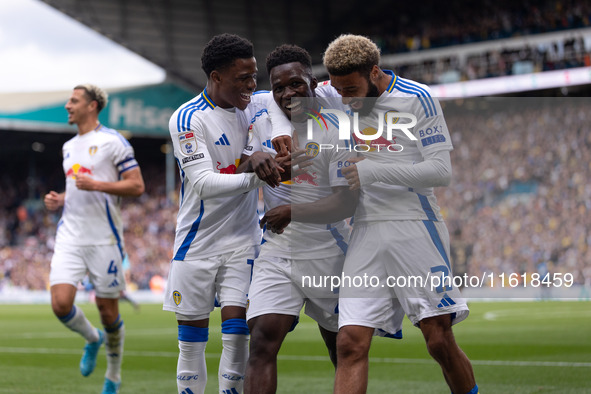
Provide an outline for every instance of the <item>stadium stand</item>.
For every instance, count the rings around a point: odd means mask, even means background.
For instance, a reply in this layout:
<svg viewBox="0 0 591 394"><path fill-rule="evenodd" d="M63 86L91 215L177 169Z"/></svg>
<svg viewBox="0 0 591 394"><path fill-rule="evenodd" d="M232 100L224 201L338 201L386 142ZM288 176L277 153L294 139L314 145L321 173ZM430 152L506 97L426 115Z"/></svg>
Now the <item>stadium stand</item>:
<svg viewBox="0 0 591 394"><path fill-rule="evenodd" d="M458 271L478 275L489 272L498 273L538 273L541 266L549 267L551 272L572 273L576 284L581 284L590 279L591 235L591 219L585 214L591 207L591 187L587 184L591 174L591 137L586 130L591 102L588 98L555 98L551 99L504 98L495 100L501 105L495 109L486 109L487 99L476 99L473 103L479 109L470 111L465 103L447 117L455 147L452 157L454 174L451 186L437 191L439 204L445 209L452 240L452 246Z"/></svg>
<svg viewBox="0 0 591 394"><path fill-rule="evenodd" d="M568 54L571 43L577 53L583 51L578 43L584 37L585 55L589 53L589 32L573 36L553 35L527 50L518 39L586 29L591 25L591 0L547 0L516 2L506 0L474 2L467 0L455 0L444 2L430 2L420 7L411 2L398 2L394 5L389 0L375 0L370 8L355 0L327 0L320 2L305 1L300 3L280 2L271 7L263 0L212 2L193 2L189 0L177 0L162 2L123 2L116 0L41 0L164 68L170 80L198 90L206 82L200 67L200 52L194 46L203 46L211 36L224 32L246 36L255 43L256 56L260 61L277 45L287 42L306 47L316 64L321 64L321 56L326 46L334 37L345 32L367 35L380 45L386 65L393 66L406 77L429 83L441 83L441 78L481 78L491 74L518 71L531 67L562 67L572 67L581 60ZM259 70L259 86L269 86L264 71ZM505 42L506 48L488 49L490 42ZM461 54L470 46L470 62Z"/></svg>

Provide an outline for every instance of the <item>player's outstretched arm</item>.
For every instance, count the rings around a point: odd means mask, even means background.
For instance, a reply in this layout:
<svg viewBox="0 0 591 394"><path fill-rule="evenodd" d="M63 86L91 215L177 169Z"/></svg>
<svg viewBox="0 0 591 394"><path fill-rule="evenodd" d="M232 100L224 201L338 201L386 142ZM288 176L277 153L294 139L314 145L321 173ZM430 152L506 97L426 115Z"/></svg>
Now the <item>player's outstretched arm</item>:
<svg viewBox="0 0 591 394"><path fill-rule="evenodd" d="M137 197L144 193L145 187L141 171L139 167L135 167L126 171L121 174L122 179L114 182L105 182L93 179L91 176L80 174L76 176L76 187L81 190L94 191L98 191L119 196L130 197Z"/></svg>

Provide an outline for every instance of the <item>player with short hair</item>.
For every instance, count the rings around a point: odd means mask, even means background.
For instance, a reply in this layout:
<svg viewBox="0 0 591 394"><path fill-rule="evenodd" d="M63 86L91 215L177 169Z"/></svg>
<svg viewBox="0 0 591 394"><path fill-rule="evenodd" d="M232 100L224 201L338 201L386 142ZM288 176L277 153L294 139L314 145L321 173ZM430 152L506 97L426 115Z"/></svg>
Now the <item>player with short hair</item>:
<svg viewBox="0 0 591 394"><path fill-rule="evenodd" d="M121 382L121 367L125 329L119 313L118 301L120 293L125 287L122 265L123 255L123 225L119 206L121 196L140 196L144 191L144 182L132 147L127 140L116 131L99 123L98 114L107 105L108 95L96 85L84 84L75 87L65 107L68 113L68 123L77 125L78 134L63 145L63 167L66 177L66 188L64 193L52 191L45 195L44 201L46 208L52 211L64 206L62 217L58 223L54 253L51 261L50 286L52 309L60 321L67 327L83 336L87 342L79 368L84 377L94 372L99 348L105 342L107 357L107 370L102 394L117 393ZM96 290L96 302L105 332L100 331L89 322L82 310L74 305L78 282L88 273L90 281Z"/></svg>
<svg viewBox="0 0 591 394"><path fill-rule="evenodd" d="M233 34L222 34L212 38L203 49L202 66L208 77L206 88L197 96L177 109L170 119L169 128L182 181L173 257L166 287L163 309L175 312L178 323L179 356L177 367L177 383L178 393L204 393L207 378L205 350L209 332L209 315L213 311L216 293L221 307L223 349L219 369L219 391L225 393L241 392L248 355L248 329L245 309L253 262L261 239L257 210L257 193L248 192L265 184L253 173L235 173L246 141L249 117L244 112L251 102L256 85L257 68L252 42ZM278 179L272 179L271 184L278 184Z"/></svg>
<svg viewBox="0 0 591 394"><path fill-rule="evenodd" d="M356 143L362 146L361 161L343 170L352 189L361 189L350 246L344 267L344 275L352 276L367 274L384 279L388 277L423 278L422 286L341 288L338 345L338 365L335 383L335 393L362 393L367 389L368 355L374 328L388 329L401 306L414 325L422 330L429 353L440 364L446 381L453 393L478 393L470 361L455 342L451 326L467 317L469 310L458 289L448 284L433 287L428 280L430 276L451 278L449 255L449 236L436 202L432 187L448 185L451 178L450 151L454 148L438 101L431 96L427 86L405 79L379 67L380 52L376 45L364 36L342 35L329 44L322 59L329 73L331 85L324 85L322 93L333 96L335 91L342 97L342 102L361 115L358 130L377 130L376 123L390 111L403 114L393 121L401 124L408 123L407 114L415 116L417 124L407 134L403 127L394 129L390 141L385 138L366 140L355 135ZM373 102L367 98L376 97Z"/></svg>
<svg viewBox="0 0 591 394"><path fill-rule="evenodd" d="M304 276L315 277L338 276L341 272L346 250L349 230L344 219L351 216L355 208L357 193L348 190L347 182L339 170L352 155L344 150L318 150L321 144L338 144L338 132L331 123L327 130L316 126L311 139L306 135L307 105L318 111L317 104L311 100L292 100L313 98L317 81L312 72L310 55L302 48L292 45L280 45L268 55L266 64L270 79L273 98L282 110L282 115L291 120L299 138L295 145L304 150L310 159L306 164L306 173L295 176L293 180L276 188L264 186L263 195L267 212L261 221L261 225L267 228L260 254L255 261L252 281L249 293L248 322L251 332L251 351L246 372L245 393L275 392L277 388L277 354L287 334L297 323L301 309L305 304L305 312L317 322L332 361L336 368L336 335L338 328L338 296L326 287L319 289L304 285L302 281ZM249 128L249 141L245 148L241 167L258 167L258 162L263 166L277 154L270 143L272 125L267 108L262 108L254 116Z"/></svg>

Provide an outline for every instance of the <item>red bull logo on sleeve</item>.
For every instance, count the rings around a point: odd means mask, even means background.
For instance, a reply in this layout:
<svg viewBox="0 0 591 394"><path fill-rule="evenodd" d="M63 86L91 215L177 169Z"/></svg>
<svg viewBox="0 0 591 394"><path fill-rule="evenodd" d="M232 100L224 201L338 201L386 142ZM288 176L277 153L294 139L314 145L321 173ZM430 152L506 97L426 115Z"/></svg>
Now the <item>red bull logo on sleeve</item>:
<svg viewBox="0 0 591 394"><path fill-rule="evenodd" d="M75 179L78 174L83 174L92 175L92 170L85 167L77 163L76 162L66 173L66 178L70 177Z"/></svg>

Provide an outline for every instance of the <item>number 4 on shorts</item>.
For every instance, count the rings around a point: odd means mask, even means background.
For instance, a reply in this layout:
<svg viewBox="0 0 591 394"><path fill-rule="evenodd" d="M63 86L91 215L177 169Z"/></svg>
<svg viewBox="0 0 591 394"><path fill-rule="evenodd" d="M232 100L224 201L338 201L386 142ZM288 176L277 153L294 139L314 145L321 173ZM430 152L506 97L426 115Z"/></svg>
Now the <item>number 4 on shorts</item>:
<svg viewBox="0 0 591 394"><path fill-rule="evenodd" d="M115 264L113 259L110 263L108 270L108 274L112 274L117 275L118 270L116 264Z"/></svg>

